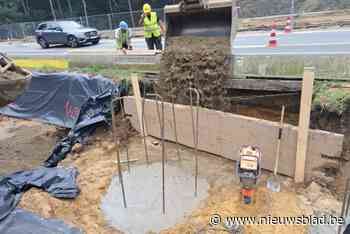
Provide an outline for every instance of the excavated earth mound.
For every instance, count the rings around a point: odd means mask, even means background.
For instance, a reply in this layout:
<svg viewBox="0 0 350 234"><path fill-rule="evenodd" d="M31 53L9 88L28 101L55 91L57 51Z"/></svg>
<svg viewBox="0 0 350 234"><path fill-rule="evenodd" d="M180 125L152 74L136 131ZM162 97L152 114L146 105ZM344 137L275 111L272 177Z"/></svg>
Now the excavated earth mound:
<svg viewBox="0 0 350 234"><path fill-rule="evenodd" d="M228 38L194 37L187 37L176 37L168 39L168 44L162 57L160 74L161 78L156 87L156 91L164 97L168 102L173 100L177 103L188 104L190 99L188 89L191 85L202 92L201 102L202 106L209 108L222 110L225 105L225 81L230 78L231 64L231 55L230 42Z"/></svg>

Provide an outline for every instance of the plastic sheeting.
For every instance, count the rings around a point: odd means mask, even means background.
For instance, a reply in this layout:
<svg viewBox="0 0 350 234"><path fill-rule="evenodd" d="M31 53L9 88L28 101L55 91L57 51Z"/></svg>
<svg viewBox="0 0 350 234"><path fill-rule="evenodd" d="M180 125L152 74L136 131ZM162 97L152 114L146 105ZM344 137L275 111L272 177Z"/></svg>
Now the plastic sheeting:
<svg viewBox="0 0 350 234"><path fill-rule="evenodd" d="M33 73L33 77L29 86L25 93L14 102L0 109L0 113L10 116L27 119L38 119L44 122L67 128L73 128L77 129L98 122L105 121L102 114L109 111L109 107L103 104L110 104L104 102L112 93L117 91L116 87L112 81L101 76L91 77L73 73L53 73L49 74L39 73Z"/></svg>
<svg viewBox="0 0 350 234"><path fill-rule="evenodd" d="M67 73L46 74L40 73L34 73L31 83L25 93L14 102L0 109L0 113L8 116L26 119L36 119L44 122L71 129L68 135L57 144L44 164L47 167L56 167L59 161L65 158L75 143L83 143L84 139L93 133L98 125L110 122L110 103L113 96L123 96L128 93L128 88L124 81L116 85L110 80L99 76L91 78L83 75ZM69 227L61 221L43 219L31 213L16 208L23 192L33 187L39 187L58 198L75 198L79 193L79 189L76 183L76 177L78 173L75 169L51 168L42 167L34 170L18 172L6 177L0 178L0 234L20 234L24 233L47 234L77 234L82 233L77 229Z"/></svg>
<svg viewBox="0 0 350 234"><path fill-rule="evenodd" d="M63 221L55 219L45 219L38 216L30 212L17 208L6 218L6 219L0 222L0 234L26 234L30 233L37 234L83 234L83 232L77 228L71 227L64 223Z"/></svg>
<svg viewBox="0 0 350 234"><path fill-rule="evenodd" d="M28 171L21 171L5 177L0 180L0 221L7 217L17 205L20 200L22 193L33 187L41 188L52 196L58 198L76 198L80 192L76 182L76 178L79 172L74 168L69 168L67 169L58 167L56 168L50 168L40 167L36 169Z"/></svg>
<svg viewBox="0 0 350 234"><path fill-rule="evenodd" d="M12 103L0 109L0 113L9 116L26 119L36 119L44 122L71 129L70 133L56 145L51 154L43 165L47 167L55 167L71 150L72 146L76 143L84 143L84 138L92 133L99 124L108 122L110 118L110 101L113 96L123 96L127 91L127 85L114 84L110 79L103 78L102 76L90 77L79 74L71 73L53 73L49 74L39 73L33 73L32 80L26 92Z"/></svg>
<svg viewBox="0 0 350 234"><path fill-rule="evenodd" d="M44 219L30 212L21 209L17 209L16 207L22 195L22 193L33 187L41 188L47 192L52 196L58 198L74 198L78 196L80 192L76 182L76 178L79 172L74 168L47 168L41 167L33 170L17 172L9 176L0 178L0 234L26 234L30 233L41 234L82 234L83 232L76 228L71 227L67 225L62 221L53 219Z"/></svg>

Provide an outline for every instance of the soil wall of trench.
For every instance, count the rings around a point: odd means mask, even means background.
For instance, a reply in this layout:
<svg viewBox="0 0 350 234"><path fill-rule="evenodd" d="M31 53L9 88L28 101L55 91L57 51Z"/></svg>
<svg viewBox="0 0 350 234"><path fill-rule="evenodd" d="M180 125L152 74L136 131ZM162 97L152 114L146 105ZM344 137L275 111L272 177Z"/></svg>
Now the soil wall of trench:
<svg viewBox="0 0 350 234"><path fill-rule="evenodd" d="M269 94L254 96L256 95L241 97L233 97L228 108L230 113L235 113L257 118L278 122L280 119L280 114L282 105L286 105L286 115L285 122L297 126L299 119L300 97L300 93L287 93L285 94ZM348 156L350 160L350 102L341 114L326 110L319 106L314 106L311 112L310 123L310 128L323 130L337 133L344 134L344 149L348 149L344 152L344 156Z"/></svg>
<svg viewBox="0 0 350 234"><path fill-rule="evenodd" d="M342 156L341 160L334 160L330 158L329 163L320 168L313 173L313 180L341 196L345 186L345 179L350 177L350 102L346 106L345 111L340 114L336 112L328 111L319 106L315 106L312 110L310 120L310 129L318 129L342 134L345 136L343 146ZM285 122L297 126L299 119L300 97L300 93L295 93L293 94L276 94L254 97L244 97L247 99L240 100L240 99L232 101L230 107L232 113L268 120L278 122L280 118L281 106L286 104L286 111Z"/></svg>
<svg viewBox="0 0 350 234"><path fill-rule="evenodd" d="M342 134L345 136L344 139L342 156L342 160L338 163L342 173L347 177L350 177L350 162L349 164L350 158L350 103L348 103L344 111L340 114L336 112L330 112L325 110L318 106L312 111L311 118L311 128L320 129L334 132Z"/></svg>
<svg viewBox="0 0 350 234"><path fill-rule="evenodd" d="M286 113L285 122L297 126L299 119L300 93L263 92L255 91L248 92L245 90L233 90L228 91L225 86L226 80L231 78L232 71L230 41L226 38L175 37L167 39L167 46L162 57L160 72L161 79L155 84L154 91L161 95L166 101L182 104L189 104L190 96L188 90L189 86L201 90L201 106L208 108L229 112L272 121L279 122L281 108L282 104L286 106ZM343 160L335 162L320 169L320 174L316 175L315 180L321 177L328 177L327 181L323 184L335 191L337 187L334 179L341 174L341 177L350 176L350 170L346 170L350 165L347 161L350 159L350 105L348 105L345 112L341 115L316 108L312 111L310 125L311 129L319 129L339 133L345 135L343 150Z"/></svg>

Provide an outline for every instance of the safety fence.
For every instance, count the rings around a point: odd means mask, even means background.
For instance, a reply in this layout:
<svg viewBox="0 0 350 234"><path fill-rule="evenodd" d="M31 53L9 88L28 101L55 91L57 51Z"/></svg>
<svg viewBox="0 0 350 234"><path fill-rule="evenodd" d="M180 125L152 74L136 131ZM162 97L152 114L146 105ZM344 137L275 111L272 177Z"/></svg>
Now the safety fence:
<svg viewBox="0 0 350 234"><path fill-rule="evenodd" d="M124 20L128 23L130 27L137 27L139 26L138 22L141 16L142 11L133 11L129 12L123 12L107 14L90 16L85 17L85 16L76 17L59 19L57 20L72 20L77 22L85 26L91 27L103 31L108 30L112 30L116 29L120 21ZM35 31L37 27L42 21L37 21L33 22L29 22L15 23L10 24L0 25L0 40L22 39L23 38L35 35ZM157 12L159 18L163 20L164 16L163 9L154 9L153 11Z"/></svg>
<svg viewBox="0 0 350 234"><path fill-rule="evenodd" d="M273 4L277 0L271 1L267 5L265 0L257 0L253 3L246 1L238 1L238 13L240 18L255 18L261 20L262 18L272 18L287 15L294 15L295 17L312 15L329 14L331 15L341 13L346 15L350 10L350 3L346 3L343 8L339 9L340 6L336 7L335 6L327 8L327 11L320 9L315 10L311 9L303 9L298 5L294 6L294 0L278 1L281 4ZM99 30L111 30L115 29L121 20L127 21L130 27L139 27L138 22L143 11L139 10L137 11L129 11L98 15L74 17L70 18L61 18L57 20L72 20L87 26L95 28ZM35 21L33 22L24 22L0 25L0 40L4 40L18 38L23 38L34 35L38 24L43 21ZM157 12L160 19L164 20L164 13L163 8L158 8L153 10Z"/></svg>

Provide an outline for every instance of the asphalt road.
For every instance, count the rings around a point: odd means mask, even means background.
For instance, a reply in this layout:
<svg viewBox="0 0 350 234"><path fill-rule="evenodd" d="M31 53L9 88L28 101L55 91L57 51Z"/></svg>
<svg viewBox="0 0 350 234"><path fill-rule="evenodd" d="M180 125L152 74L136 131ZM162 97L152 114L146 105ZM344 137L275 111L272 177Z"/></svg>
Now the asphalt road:
<svg viewBox="0 0 350 234"><path fill-rule="evenodd" d="M0 51L6 53L10 56L15 57L53 57L62 58L68 55L70 50L76 50L65 46L58 45L56 46L52 46L48 49L42 49L37 43L33 42L20 42L14 41L16 42L4 42L0 43ZM106 40L101 40L99 44L95 45L84 45L76 49L89 51L90 50L107 49L111 49L111 50L115 49L115 44L114 40L104 39ZM143 38L132 38L132 44L134 48L138 48L143 49L147 47Z"/></svg>
<svg viewBox="0 0 350 234"><path fill-rule="evenodd" d="M278 48L268 48L269 32L253 33L242 33L238 34L234 42L234 46L233 53L236 55L289 55L326 54L350 54L350 30L331 30L327 31L300 31L289 34L285 34L279 31L277 36L278 42ZM55 46L51 48L43 50L39 45L33 42L24 43L22 42L14 42L10 43L6 42L2 42L0 45L0 51L6 53L10 56L17 57L65 57L71 49L64 46ZM100 48L107 49L115 49L115 44L113 40L103 40L97 45L91 46L89 45L78 48L81 50L93 50L95 51ZM132 40L133 48L145 49L146 45L143 38L136 38Z"/></svg>
<svg viewBox="0 0 350 234"><path fill-rule="evenodd" d="M267 44L269 40L269 33L259 33L253 34L249 33L245 34L239 34L234 43L234 53L240 55L294 55L331 54L350 54L350 30L330 30L328 31L300 31L289 34L285 34L284 32L278 32L277 36L278 46L277 48L268 48Z"/></svg>

